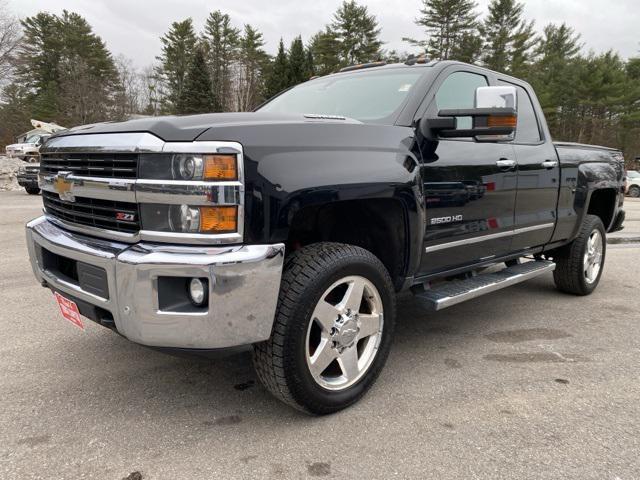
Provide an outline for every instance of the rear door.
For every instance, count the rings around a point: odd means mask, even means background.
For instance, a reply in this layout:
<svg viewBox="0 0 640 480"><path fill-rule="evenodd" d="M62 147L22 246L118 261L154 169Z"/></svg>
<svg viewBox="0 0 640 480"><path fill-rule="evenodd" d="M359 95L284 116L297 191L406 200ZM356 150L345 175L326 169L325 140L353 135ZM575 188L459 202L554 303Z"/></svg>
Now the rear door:
<svg viewBox="0 0 640 480"><path fill-rule="evenodd" d="M424 275L490 259L508 253L511 244L516 190L516 164L513 146L509 143L477 143L472 138L462 139L441 139L437 141L424 141L421 147L423 158L421 168L426 218L420 274ZM456 66L445 70L434 84L435 92L425 114L435 118L439 109L460 108L473 108L476 88L489 85L489 79L484 71L465 66ZM471 119L459 119L458 128L471 128Z"/></svg>
<svg viewBox="0 0 640 480"><path fill-rule="evenodd" d="M550 138L547 138L535 108L535 98L522 86L499 79L498 84L516 87L518 116L516 135L513 145L518 165L517 180L517 192L515 208L515 229L511 250L515 252L544 244L550 241L555 227L559 186L560 167L556 152Z"/></svg>

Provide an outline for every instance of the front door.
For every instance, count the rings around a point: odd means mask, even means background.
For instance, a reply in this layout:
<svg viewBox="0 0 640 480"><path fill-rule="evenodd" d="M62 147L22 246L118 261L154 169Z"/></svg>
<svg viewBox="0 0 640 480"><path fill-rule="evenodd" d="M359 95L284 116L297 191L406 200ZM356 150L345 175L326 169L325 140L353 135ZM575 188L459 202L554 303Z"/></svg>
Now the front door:
<svg viewBox="0 0 640 480"><path fill-rule="evenodd" d="M555 227L559 184L560 167L554 146L550 141L546 141L530 95L522 86L499 80L500 85L516 86L517 92L518 120L515 139L513 144L518 165L517 187L514 234L511 248L514 252L543 245L550 241Z"/></svg>
<svg viewBox="0 0 640 480"><path fill-rule="evenodd" d="M470 139L447 139L425 142L422 148L423 160L421 170L426 216L426 222L420 275L425 275L486 260L509 253L512 239L517 174L514 147L508 143L480 143ZM489 85L488 79L480 73L458 70L450 73L437 88L437 92L432 103L427 109L427 115L436 116L438 110L454 108L474 108L475 88ZM460 119L457 128L471 128L471 119Z"/></svg>

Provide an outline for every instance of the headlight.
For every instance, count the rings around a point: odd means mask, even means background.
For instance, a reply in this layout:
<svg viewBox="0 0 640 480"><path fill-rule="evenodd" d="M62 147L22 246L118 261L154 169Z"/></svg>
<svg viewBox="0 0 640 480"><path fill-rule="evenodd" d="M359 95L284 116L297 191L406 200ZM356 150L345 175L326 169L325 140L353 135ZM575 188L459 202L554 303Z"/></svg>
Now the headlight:
<svg viewBox="0 0 640 480"><path fill-rule="evenodd" d="M201 156L183 155L177 155L173 157L172 165L173 175L174 179L187 180L201 179L203 170L203 159Z"/></svg>
<svg viewBox="0 0 640 480"><path fill-rule="evenodd" d="M171 230L177 232L199 232L200 228L200 209L196 207L191 207L187 205L181 205L178 209L174 207L169 209L169 217L168 219Z"/></svg>
<svg viewBox="0 0 640 480"><path fill-rule="evenodd" d="M141 157L139 169L139 178L146 179L178 180L189 181L233 181L238 180L238 173L237 156L233 154L222 153L214 154L202 154L181 153L175 154L145 155Z"/></svg>
<svg viewBox="0 0 640 480"><path fill-rule="evenodd" d="M203 141L199 142L165 143L161 151L142 151L138 157L136 191L142 239L163 242L169 238L180 243L206 243L219 244L239 242L243 240L244 220L244 166L242 146L235 142L223 142Z"/></svg>
<svg viewBox="0 0 640 480"><path fill-rule="evenodd" d="M237 232L238 226L238 206L200 206L178 205L146 204L140 204L142 225L144 229L163 232L212 234L231 233Z"/></svg>

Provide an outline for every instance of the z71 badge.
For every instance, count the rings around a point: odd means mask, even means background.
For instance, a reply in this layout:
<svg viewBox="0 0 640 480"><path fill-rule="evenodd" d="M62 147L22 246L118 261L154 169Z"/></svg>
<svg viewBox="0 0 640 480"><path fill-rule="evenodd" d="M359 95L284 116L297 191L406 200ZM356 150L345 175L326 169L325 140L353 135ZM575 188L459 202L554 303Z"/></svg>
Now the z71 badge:
<svg viewBox="0 0 640 480"><path fill-rule="evenodd" d="M117 212L116 215L116 219L118 220L127 221L131 221L131 222L135 221L135 214L122 212Z"/></svg>
<svg viewBox="0 0 640 480"><path fill-rule="evenodd" d="M438 217L430 219L430 224L432 225L457 222L464 220L462 215L454 215L452 216Z"/></svg>

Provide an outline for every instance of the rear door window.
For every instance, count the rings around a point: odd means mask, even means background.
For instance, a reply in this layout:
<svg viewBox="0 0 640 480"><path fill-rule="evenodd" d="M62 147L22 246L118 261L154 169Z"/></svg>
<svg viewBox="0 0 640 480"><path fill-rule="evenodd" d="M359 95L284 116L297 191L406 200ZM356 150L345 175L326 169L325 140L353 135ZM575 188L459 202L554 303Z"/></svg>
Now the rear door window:
<svg viewBox="0 0 640 480"><path fill-rule="evenodd" d="M523 87L506 82L500 80L499 84L507 86L512 86L516 88L517 92L517 114L518 112L515 143L534 144L541 142L541 136L538 121L532 101L528 93Z"/></svg>

